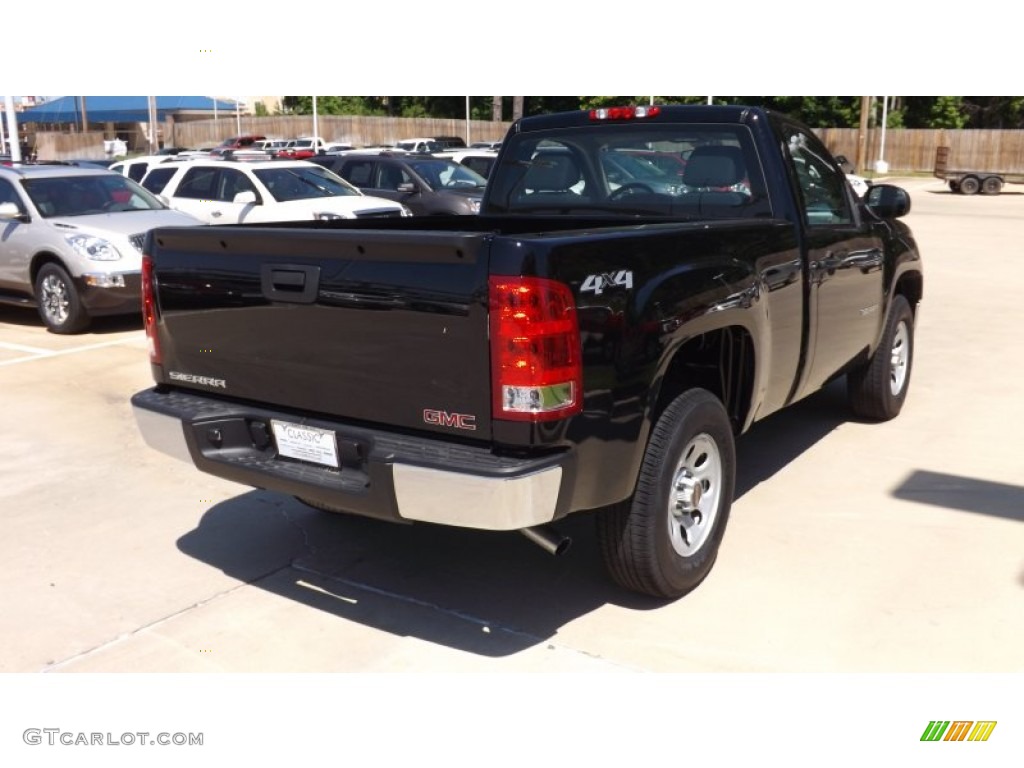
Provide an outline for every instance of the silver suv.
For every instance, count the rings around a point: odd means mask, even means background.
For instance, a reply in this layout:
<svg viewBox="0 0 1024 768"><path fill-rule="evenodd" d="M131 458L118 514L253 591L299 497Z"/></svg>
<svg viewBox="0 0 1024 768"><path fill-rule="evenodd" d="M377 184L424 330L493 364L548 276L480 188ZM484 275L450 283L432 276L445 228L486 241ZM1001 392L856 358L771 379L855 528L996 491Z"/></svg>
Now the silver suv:
<svg viewBox="0 0 1024 768"><path fill-rule="evenodd" d="M158 226L194 226L202 223L190 215L172 210L131 179L110 171L55 164L0 166L0 303L37 307L43 321L53 333L68 334L84 331L94 316L140 312L140 278L142 249L147 231Z"/></svg>

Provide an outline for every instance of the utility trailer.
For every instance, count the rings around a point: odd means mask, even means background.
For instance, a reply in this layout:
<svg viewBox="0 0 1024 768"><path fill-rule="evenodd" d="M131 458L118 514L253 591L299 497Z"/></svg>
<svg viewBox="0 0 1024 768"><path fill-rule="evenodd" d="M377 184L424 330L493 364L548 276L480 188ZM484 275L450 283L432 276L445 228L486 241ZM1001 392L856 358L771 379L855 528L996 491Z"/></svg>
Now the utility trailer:
<svg viewBox="0 0 1024 768"><path fill-rule="evenodd" d="M1024 183L1024 172L1020 171L968 170L951 170L949 161L950 147L937 147L933 175L947 182L950 189L955 193L970 195L979 193L986 195L998 195L1005 183Z"/></svg>

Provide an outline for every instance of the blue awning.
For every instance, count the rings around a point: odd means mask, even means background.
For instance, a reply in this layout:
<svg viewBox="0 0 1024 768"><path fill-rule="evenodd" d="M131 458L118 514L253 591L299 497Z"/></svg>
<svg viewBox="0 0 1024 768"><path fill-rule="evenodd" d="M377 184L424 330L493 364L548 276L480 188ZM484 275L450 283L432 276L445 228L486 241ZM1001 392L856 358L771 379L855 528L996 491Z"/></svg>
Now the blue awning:
<svg viewBox="0 0 1024 768"><path fill-rule="evenodd" d="M89 123L116 122L147 122L149 118L148 96L64 96L24 110L16 115L19 123L35 122L40 123L80 123L82 115L82 101L84 97L86 117ZM162 121L167 115L177 112L209 112L212 117L215 110L214 97L198 96L156 96L157 119ZM235 112L236 106L233 101L216 100L216 111Z"/></svg>

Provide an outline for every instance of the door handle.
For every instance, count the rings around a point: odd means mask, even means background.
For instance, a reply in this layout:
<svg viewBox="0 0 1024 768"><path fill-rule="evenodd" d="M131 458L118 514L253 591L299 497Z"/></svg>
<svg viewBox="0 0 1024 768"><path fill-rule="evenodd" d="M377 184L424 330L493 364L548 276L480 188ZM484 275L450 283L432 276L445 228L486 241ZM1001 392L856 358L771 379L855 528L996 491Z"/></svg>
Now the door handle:
<svg viewBox="0 0 1024 768"><path fill-rule="evenodd" d="M303 304L313 304L318 297L320 270L319 266L277 264L262 264L261 269L261 284L263 295L269 300Z"/></svg>

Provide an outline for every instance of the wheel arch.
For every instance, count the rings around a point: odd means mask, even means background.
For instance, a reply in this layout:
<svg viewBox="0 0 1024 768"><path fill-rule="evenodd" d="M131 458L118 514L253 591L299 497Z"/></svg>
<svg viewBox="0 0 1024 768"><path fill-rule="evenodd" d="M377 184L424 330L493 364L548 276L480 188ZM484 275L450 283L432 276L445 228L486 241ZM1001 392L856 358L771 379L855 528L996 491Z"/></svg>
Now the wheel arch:
<svg viewBox="0 0 1024 768"><path fill-rule="evenodd" d="M908 270L899 275L894 286L893 295L901 295L905 297L910 305L913 312L916 318L919 303L923 297L923 275L921 271L917 270Z"/></svg>
<svg viewBox="0 0 1024 768"><path fill-rule="evenodd" d="M655 423L671 402L685 390L701 387L716 396L724 405L735 433L740 433L748 426L753 409L758 369L755 340L749 329L742 325L727 325L692 336L678 346L669 360L652 399L650 423Z"/></svg>
<svg viewBox="0 0 1024 768"><path fill-rule="evenodd" d="M30 265L30 280L34 294L34 288L39 272L45 264L53 263L59 266L71 275L71 272L63 259L57 254L51 251L41 251L33 256Z"/></svg>

